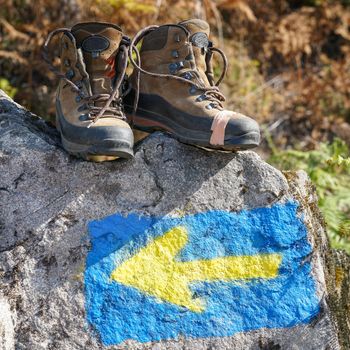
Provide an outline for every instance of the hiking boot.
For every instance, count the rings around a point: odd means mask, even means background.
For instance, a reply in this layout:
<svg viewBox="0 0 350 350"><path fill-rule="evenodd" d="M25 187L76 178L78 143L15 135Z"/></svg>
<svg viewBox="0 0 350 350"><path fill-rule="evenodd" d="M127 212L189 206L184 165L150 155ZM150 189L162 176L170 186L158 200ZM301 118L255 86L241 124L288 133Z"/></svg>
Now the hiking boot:
<svg viewBox="0 0 350 350"><path fill-rule="evenodd" d="M129 57L135 68L130 78L131 89L129 94L124 98L124 104L127 115L133 122L135 128L149 132L157 130L161 130L169 132L182 142L205 147L226 150L246 149L258 146L260 139L259 125L251 118L235 112L226 110L224 104L225 98L218 88L226 72L227 62L226 58L222 51L213 47L209 39L209 25L204 20L192 19L177 24L147 27L135 36L129 48ZM219 53L224 60L224 69L219 80L214 82L211 58L214 52ZM143 39L140 53L135 47ZM136 60L131 56L136 53Z"/></svg>
<svg viewBox="0 0 350 350"><path fill-rule="evenodd" d="M78 24L70 29L60 28L50 33L44 45L44 52L43 57L53 71L59 76L60 80L56 97L56 121L57 127L60 132L63 146L69 153L87 160L99 161L112 160L120 157L125 158L133 158L133 133L127 121L123 111L121 90L124 83L125 71L127 66L129 38L125 37L119 27L112 24L91 22ZM62 32L60 46L61 68L57 71L51 64L48 56L49 44L53 36Z"/></svg>

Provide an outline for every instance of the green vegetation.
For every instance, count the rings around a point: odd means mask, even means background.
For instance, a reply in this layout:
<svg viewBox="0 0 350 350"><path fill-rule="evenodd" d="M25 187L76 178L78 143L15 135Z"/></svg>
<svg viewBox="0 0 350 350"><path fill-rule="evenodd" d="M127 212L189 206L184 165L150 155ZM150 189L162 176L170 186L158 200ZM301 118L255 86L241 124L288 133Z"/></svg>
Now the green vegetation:
<svg viewBox="0 0 350 350"><path fill-rule="evenodd" d="M319 206L325 218L330 239L333 247L346 250L350 254L350 151L344 141L336 138L331 144L321 143L318 149L310 151L294 150L278 150L274 147L270 137L269 142L273 154L269 158L270 163L282 170L293 170L300 169L307 172L316 188L319 199Z"/></svg>
<svg viewBox="0 0 350 350"><path fill-rule="evenodd" d="M7 79L3 78L0 77L0 89L4 91L6 94L12 98L14 98L15 94L17 93L17 89L15 87L11 86L10 82Z"/></svg>
<svg viewBox="0 0 350 350"><path fill-rule="evenodd" d="M154 5L145 4L141 2L133 0L107 0L107 1L113 8L117 9L124 8L130 12L130 13L134 13L139 12L146 14L148 13L152 13L156 12L156 6ZM101 0L98 2L103 3Z"/></svg>

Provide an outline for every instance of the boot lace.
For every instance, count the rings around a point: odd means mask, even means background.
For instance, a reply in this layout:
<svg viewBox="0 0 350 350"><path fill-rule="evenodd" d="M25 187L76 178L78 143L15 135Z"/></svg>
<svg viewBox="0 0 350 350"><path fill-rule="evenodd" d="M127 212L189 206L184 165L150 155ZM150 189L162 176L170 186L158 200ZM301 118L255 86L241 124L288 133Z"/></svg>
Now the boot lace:
<svg viewBox="0 0 350 350"><path fill-rule="evenodd" d="M67 84L71 86L72 92L76 92L81 98L81 100L85 102L84 109L88 110L87 118L92 121L88 127L89 127L100 118L107 117L113 117L124 120L126 119L122 106L122 97L119 93L120 88L125 78L128 61L128 47L130 43L129 37L123 36L119 49L123 51L121 66L121 69L117 78L114 83L114 87L111 94L92 94L90 90L88 97L81 94L81 86L70 79L64 74L61 73L52 63L49 53L49 46L52 39L55 36L62 33L67 35L76 47L76 40L69 28L59 28L49 33L49 34L43 46L42 56L44 60L48 65L50 70L59 78L64 80ZM78 55L78 61L81 67L84 67L82 55ZM84 78L88 78L88 75L84 69L80 69L80 72ZM104 106L96 106L95 102L105 102ZM124 94L128 92L127 90Z"/></svg>
<svg viewBox="0 0 350 350"><path fill-rule="evenodd" d="M153 26L149 26L139 31L132 40L129 47L129 60L137 71L136 76L135 97L133 107L133 116L135 115L137 108L139 98L140 86L140 74L142 73L150 76L168 79L174 79L191 85L195 89L203 93L196 99L199 101L206 99L210 102L211 108L216 108L221 111L224 110L223 102L226 100L224 95L220 91L218 87L227 73L227 59L224 53L218 48L214 47L210 44L207 49L205 59L207 68L205 73L208 79L210 86L207 86L202 82L197 68L178 71L179 75L171 74L164 74L151 72L146 70L141 67L141 60L139 50L137 49L137 45L145 36L160 27L153 24ZM221 57L223 61L223 69L217 82L214 82L212 66L211 60L214 52L217 52ZM194 81L181 77L188 72L189 72L197 77L197 78L201 83L197 85ZM178 27L185 30L189 43L190 32L183 26L177 24L173 24L170 26ZM192 44L190 47L190 56L193 57ZM133 54L137 57L135 61Z"/></svg>

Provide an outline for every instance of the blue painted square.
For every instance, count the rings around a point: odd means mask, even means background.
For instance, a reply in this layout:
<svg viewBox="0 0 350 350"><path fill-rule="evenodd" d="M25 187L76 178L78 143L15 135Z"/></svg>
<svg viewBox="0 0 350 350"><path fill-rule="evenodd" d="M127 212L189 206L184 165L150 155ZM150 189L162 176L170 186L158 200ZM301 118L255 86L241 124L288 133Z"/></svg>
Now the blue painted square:
<svg viewBox="0 0 350 350"><path fill-rule="evenodd" d="M86 304L87 318L105 345L118 344L128 339L144 342L178 338L180 335L197 338L230 336L238 332L247 331L261 328L276 328L289 327L309 322L319 311L319 304L309 262L306 258L312 251L307 239L306 227L297 214L298 203L290 202L269 207L234 213L216 210L175 218L138 216L132 213L126 217L116 214L88 224L93 247L87 256L85 276ZM246 281L222 281L193 283L190 287L194 295L204 300L206 305L205 311L198 313L154 297L135 288L124 285L111 279L111 273L119 265L131 257L150 242L176 226L186 227L188 231L188 242L177 257L178 261L208 260L222 257L277 253L283 255L277 278L269 279L257 279Z"/></svg>

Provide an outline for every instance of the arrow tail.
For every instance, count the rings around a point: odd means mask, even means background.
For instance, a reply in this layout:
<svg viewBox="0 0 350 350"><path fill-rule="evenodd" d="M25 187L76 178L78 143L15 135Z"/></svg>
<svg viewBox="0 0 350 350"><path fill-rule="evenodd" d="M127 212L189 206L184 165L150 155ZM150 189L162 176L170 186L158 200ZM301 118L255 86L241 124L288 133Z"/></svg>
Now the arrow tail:
<svg viewBox="0 0 350 350"><path fill-rule="evenodd" d="M279 254L264 254L266 255L246 256L234 256L218 258L210 260L203 260L187 262L182 262L181 265L182 273L186 276L188 280L195 281L212 281L219 280L228 281L233 280L262 278L267 279L275 278L278 274L278 270L282 260L282 256Z"/></svg>

